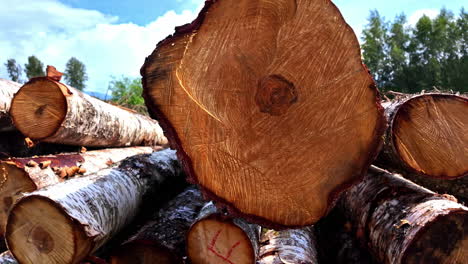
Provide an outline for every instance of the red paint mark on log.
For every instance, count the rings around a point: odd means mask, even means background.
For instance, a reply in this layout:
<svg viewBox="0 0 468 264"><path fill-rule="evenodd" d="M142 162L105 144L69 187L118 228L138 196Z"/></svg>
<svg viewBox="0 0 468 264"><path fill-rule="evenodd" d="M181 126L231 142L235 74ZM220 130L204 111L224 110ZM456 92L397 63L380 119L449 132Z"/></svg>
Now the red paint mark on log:
<svg viewBox="0 0 468 264"><path fill-rule="evenodd" d="M208 250L226 262L230 264L236 264L229 259L231 257L232 253L236 247L240 245L241 242L239 241L237 242L231 247L226 256L224 256L215 250L215 247L214 249L217 240L222 231L221 228L215 235L211 241L210 245L208 246Z"/></svg>

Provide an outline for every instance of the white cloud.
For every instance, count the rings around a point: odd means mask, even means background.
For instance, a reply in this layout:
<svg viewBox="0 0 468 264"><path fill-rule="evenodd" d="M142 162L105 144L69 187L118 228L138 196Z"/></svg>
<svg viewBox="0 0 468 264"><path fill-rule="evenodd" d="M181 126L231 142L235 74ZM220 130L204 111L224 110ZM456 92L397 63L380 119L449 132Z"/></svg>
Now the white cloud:
<svg viewBox="0 0 468 264"><path fill-rule="evenodd" d="M154 49L157 42L173 32L174 27L192 21L198 12L189 10L178 13L169 11L144 27L131 23L117 24L118 18L106 15L94 10L88 10L69 7L55 0L23 0L21 5L10 3L2 4L0 11L0 77L6 78L6 70L3 64L7 58L15 58L22 66L26 61L28 56L34 54L45 64L56 66L59 70L63 71L67 60L73 56L79 59L86 65L89 78L87 85L87 90L105 92L111 75L116 76L122 75L139 77L139 70L145 59Z"/></svg>
<svg viewBox="0 0 468 264"><path fill-rule="evenodd" d="M425 15L432 19L433 19L439 14L439 10L437 9L420 9L418 10L417 10L410 15L408 19L408 24L414 26L423 15Z"/></svg>

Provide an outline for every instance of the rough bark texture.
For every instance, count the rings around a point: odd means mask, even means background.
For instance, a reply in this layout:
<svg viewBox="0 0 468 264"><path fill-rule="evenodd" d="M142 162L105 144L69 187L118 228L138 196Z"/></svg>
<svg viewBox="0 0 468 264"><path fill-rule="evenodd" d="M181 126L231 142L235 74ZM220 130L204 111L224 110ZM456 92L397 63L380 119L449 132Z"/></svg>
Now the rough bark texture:
<svg viewBox="0 0 468 264"><path fill-rule="evenodd" d="M361 240L363 245L367 245L380 262L396 264L403 263L441 263L462 264L468 261L468 214L468 208L454 201L454 197L440 195L419 186L397 175L393 175L383 170L373 167L363 182L350 189L343 197L341 205L346 214L353 222L357 235Z"/></svg>
<svg viewBox="0 0 468 264"><path fill-rule="evenodd" d="M130 147L128 148L120 148L91 151L80 153L74 153L44 156L28 158L11 158L0 162L0 202L0 235L3 235L4 229L9 211L18 195L22 193L29 192L62 182L68 178L85 175L90 175L121 161L128 157L140 154L148 154L156 150L151 147Z"/></svg>
<svg viewBox="0 0 468 264"><path fill-rule="evenodd" d="M11 130L15 129L10 118L9 113L11 102L15 93L21 88L21 84L11 81L0 78L0 132Z"/></svg>
<svg viewBox="0 0 468 264"><path fill-rule="evenodd" d="M260 227L258 225L247 223L244 219L230 217L217 209L213 202L208 202L202 209L187 234L187 255L192 264L213 263L226 263L231 264L254 263L258 252L258 243Z"/></svg>
<svg viewBox="0 0 468 264"><path fill-rule="evenodd" d="M112 105L87 95L73 88L46 77L39 77L33 79L24 85L15 96L13 100L10 113L17 128L25 135L34 140L74 145L109 147L145 145L165 145L167 141L158 122L148 117Z"/></svg>
<svg viewBox="0 0 468 264"><path fill-rule="evenodd" d="M468 175L468 98L451 94L430 93L414 95L403 95L390 102L384 103L385 112L389 125L385 137L385 146L378 159L376 164L385 168L407 173L415 173L432 178L453 179Z"/></svg>
<svg viewBox="0 0 468 264"><path fill-rule="evenodd" d="M0 255L0 264L18 264L18 263L11 253L10 251L6 251L1 254Z"/></svg>
<svg viewBox="0 0 468 264"><path fill-rule="evenodd" d="M200 210L205 203L199 190L194 187L189 187L183 192L160 209L158 213L135 234L130 237L122 246L117 249L111 257L111 264L127 264L138 263L142 264L146 263L150 264L155 263L183 263L182 258L185 254L186 233L197 216Z"/></svg>
<svg viewBox="0 0 468 264"><path fill-rule="evenodd" d="M132 220L149 194L157 195L157 192L166 192L160 187L165 181L178 181L180 169L176 160L174 150L165 150L151 154L137 156L124 160L118 168L102 170L95 174L85 177L74 179L48 187L26 195L15 204L10 213L6 230L6 238L9 249L18 260L23 263L49 263L53 260L62 263L76 263L101 246Z"/></svg>
<svg viewBox="0 0 468 264"><path fill-rule="evenodd" d="M313 227L306 227L301 229L291 229L279 231L271 230L263 230L260 237L260 245L259 256L257 264L318 264L318 257Z"/></svg>
<svg viewBox="0 0 468 264"><path fill-rule="evenodd" d="M204 191L221 206L226 206L234 213L251 221L278 228L311 225L327 213L339 193L360 179L378 152L385 123L376 88L366 68L362 65L358 40L331 1L288 0L274 1L248 0L209 0L194 22L176 29L176 33L159 43L152 55L147 58L142 70L145 101L153 117L159 120L191 179L202 186Z"/></svg>

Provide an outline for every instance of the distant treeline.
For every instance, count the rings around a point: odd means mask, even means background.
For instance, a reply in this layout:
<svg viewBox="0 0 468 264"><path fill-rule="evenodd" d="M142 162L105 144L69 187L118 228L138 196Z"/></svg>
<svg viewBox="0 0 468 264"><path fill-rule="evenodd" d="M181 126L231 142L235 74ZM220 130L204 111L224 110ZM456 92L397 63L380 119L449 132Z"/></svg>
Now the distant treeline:
<svg viewBox="0 0 468 264"><path fill-rule="evenodd" d="M468 14L463 8L457 16L443 8L437 17L432 19L425 15L421 17L415 25L408 25L404 14L397 16L393 22L388 22L375 10L371 12L362 36L362 50L365 63L370 70L381 91L395 91L409 93L414 93L424 90L431 90L435 89L468 92Z"/></svg>

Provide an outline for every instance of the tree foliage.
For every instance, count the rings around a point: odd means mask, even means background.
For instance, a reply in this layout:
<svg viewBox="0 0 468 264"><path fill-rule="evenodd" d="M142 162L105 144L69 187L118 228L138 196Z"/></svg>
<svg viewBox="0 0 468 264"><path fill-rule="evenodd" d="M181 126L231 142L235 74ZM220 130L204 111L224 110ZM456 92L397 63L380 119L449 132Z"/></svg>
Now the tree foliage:
<svg viewBox="0 0 468 264"><path fill-rule="evenodd" d="M67 61L64 77L67 84L77 89L82 91L85 87L85 83L88 79L88 77L86 73L86 68L84 64L80 61L74 57L72 57Z"/></svg>
<svg viewBox="0 0 468 264"><path fill-rule="evenodd" d="M35 78L33 77L45 76L44 67L43 63L36 57L34 55L28 57L28 61L25 65L25 69L24 70L28 79Z"/></svg>
<svg viewBox="0 0 468 264"><path fill-rule="evenodd" d="M5 65L7 69L8 74L11 80L17 82L21 82L21 74L22 70L20 65L18 64L17 63L15 59L8 59Z"/></svg>
<svg viewBox="0 0 468 264"><path fill-rule="evenodd" d="M379 87L383 91L391 90L409 93L414 93L424 90L431 90L435 88L443 90L450 90L468 92L468 32L468 14L462 9L459 16L455 17L449 10L442 9L437 17L433 19L423 15L414 26L407 25L405 14L398 15L393 22L387 22L375 11L371 11L367 25L363 31L362 46L364 61L372 73Z"/></svg>
<svg viewBox="0 0 468 264"><path fill-rule="evenodd" d="M134 79L123 76L119 78L113 78L109 85L109 89L112 93L112 97L111 101L117 104L134 110L142 113L146 114L147 112L142 95L143 90L141 81L138 77Z"/></svg>

